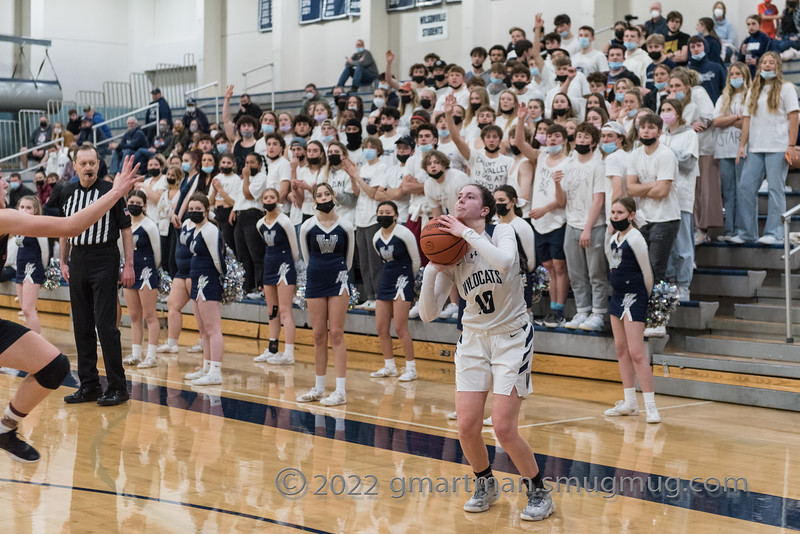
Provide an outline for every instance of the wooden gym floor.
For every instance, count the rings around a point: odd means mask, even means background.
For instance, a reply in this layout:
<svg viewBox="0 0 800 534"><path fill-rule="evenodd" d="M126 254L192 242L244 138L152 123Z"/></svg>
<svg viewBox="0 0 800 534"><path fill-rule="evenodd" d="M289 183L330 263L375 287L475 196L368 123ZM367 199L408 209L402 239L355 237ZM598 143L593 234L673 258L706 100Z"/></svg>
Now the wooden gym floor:
<svg viewBox="0 0 800 534"><path fill-rule="evenodd" d="M800 465L796 413L664 396L657 397L663 421L660 425L646 425L644 416L608 419L601 413L621 397L620 384L594 380L534 375L534 394L524 402L520 430L536 451L540 467L555 489L556 513L542 523L525 523L518 518L525 499L516 483L515 469L487 426L484 433L503 492L500 501L484 514L466 514L461 508L467 497L463 476L470 473L458 446L456 424L445 417L453 408L452 365L433 361L419 361L420 380L406 384L368 376L383 363L378 355L349 351L348 404L335 408L295 403L295 396L313 384L313 356L309 347L299 346L296 366L280 367L254 363L251 358L264 350L264 342L227 336L222 387L193 388L181 379L200 359L185 351L197 334L183 333L179 354L162 355L157 369L128 369L132 401L119 407L101 408L93 404L66 406L61 398L75 389L75 348L67 317L43 314L44 334L73 361L73 376L26 419L20 431L43 455L39 464L20 464L0 456L0 501L6 505L0 520L0 532L110 533L115 532L318 532L322 533L513 532L772 532L800 530ZM0 375L0 398L8 399L21 380L11 371ZM130 347L130 330L123 329L123 347ZM15 319L14 310L1 310L1 317ZM331 370L327 388L334 387Z"/></svg>

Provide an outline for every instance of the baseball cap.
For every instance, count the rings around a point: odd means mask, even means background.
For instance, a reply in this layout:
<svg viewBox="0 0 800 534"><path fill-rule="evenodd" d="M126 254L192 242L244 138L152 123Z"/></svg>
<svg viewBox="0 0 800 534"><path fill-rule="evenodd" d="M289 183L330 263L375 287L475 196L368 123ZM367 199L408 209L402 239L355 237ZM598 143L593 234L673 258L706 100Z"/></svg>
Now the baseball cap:
<svg viewBox="0 0 800 534"><path fill-rule="evenodd" d="M608 121L610 122L605 123L601 129L601 132L605 131L614 133L621 136L625 136L626 134L625 128L617 122Z"/></svg>
<svg viewBox="0 0 800 534"><path fill-rule="evenodd" d="M422 121L426 123L430 123L430 114L425 110L420 108L414 111L411 119L417 119Z"/></svg>
<svg viewBox="0 0 800 534"><path fill-rule="evenodd" d="M160 94L161 92L160 88L156 87L151 91L151 94Z"/></svg>
<svg viewBox="0 0 800 534"><path fill-rule="evenodd" d="M186 104L189 105L196 105L196 99L192 97L188 98L187 97Z"/></svg>
<svg viewBox="0 0 800 534"><path fill-rule="evenodd" d="M442 59L435 61L432 68L434 69L441 68L445 68L447 64Z"/></svg>
<svg viewBox="0 0 800 534"><path fill-rule="evenodd" d="M403 144L408 146L413 149L415 148L415 143L413 139L410 135L404 135L399 138L395 143L396 145Z"/></svg>
<svg viewBox="0 0 800 534"><path fill-rule="evenodd" d="M295 146L299 146L303 148L307 148L307 143L305 139L298 137L294 137L296 138L293 138L290 144L290 148Z"/></svg>

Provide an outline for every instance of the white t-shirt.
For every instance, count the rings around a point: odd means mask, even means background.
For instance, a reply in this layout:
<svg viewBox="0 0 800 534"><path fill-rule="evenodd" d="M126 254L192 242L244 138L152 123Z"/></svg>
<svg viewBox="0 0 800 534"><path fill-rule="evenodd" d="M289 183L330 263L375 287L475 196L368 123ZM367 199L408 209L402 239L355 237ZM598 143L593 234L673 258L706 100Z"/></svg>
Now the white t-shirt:
<svg viewBox="0 0 800 534"><path fill-rule="evenodd" d="M581 48L576 35L573 35L571 38L567 39L562 38L560 48L567 51L572 58L581 53Z"/></svg>
<svg viewBox="0 0 800 534"><path fill-rule="evenodd" d="M652 155L647 155L644 146L635 149L631 154L627 174L638 176L639 183L646 184L664 180L674 181L678 176L678 162L672 150L661 142ZM668 196L662 199L640 198L639 209L647 223L653 223L673 221L681 218L677 192L677 188L672 183Z"/></svg>
<svg viewBox="0 0 800 534"><path fill-rule="evenodd" d="M488 158L484 149L480 150L470 149L470 157L468 165L471 171L471 176L472 182L482 185L493 192L499 187L507 183L508 175L514 160L510 157L499 153L496 158Z"/></svg>
<svg viewBox="0 0 800 534"><path fill-rule="evenodd" d="M264 212L262 198L261 198L266 187L267 175L262 171L250 177L249 191L253 199L247 199L244 195L243 180L239 180L239 185L234 190L232 196L235 202L233 208L236 211L251 209L257 209Z"/></svg>
<svg viewBox="0 0 800 534"><path fill-rule="evenodd" d="M606 57L603 53L591 47L585 55L582 51L572 56L571 57L571 61L576 68L586 76L595 72L607 72L609 69Z"/></svg>
<svg viewBox="0 0 800 534"><path fill-rule="evenodd" d="M565 212L567 224L573 228L583 230L587 223L589 213L593 200L593 195L599 193L605 194L605 187L607 180L605 176L605 164L600 154L595 152L589 161L582 163L578 161L576 152L572 156L573 162L565 172L561 185L567 197ZM605 218L602 210L598 217L591 225L592 227L604 224Z"/></svg>
<svg viewBox="0 0 800 534"><path fill-rule="evenodd" d="M362 190L358 196L355 211L355 228L362 228L377 224L376 214L378 202L371 198ZM371 187L379 185L377 178L385 174L387 170L383 163L378 162L372 165L367 164L360 168L360 175L364 182Z"/></svg>
<svg viewBox="0 0 800 534"><path fill-rule="evenodd" d="M155 191L160 193L167 189L167 179L165 174L156 178L149 177L145 179L143 183ZM158 224L159 220L157 204L150 201L149 196L146 205L146 215L154 222Z"/></svg>
<svg viewBox="0 0 800 534"><path fill-rule="evenodd" d="M396 142L401 136L399 132L396 132L392 137L383 136L379 137L383 147L383 154L380 158L381 163L385 165L394 165L398 163L396 156Z"/></svg>
<svg viewBox="0 0 800 534"><path fill-rule="evenodd" d="M290 218L293 224L297 225L302 223L303 215L315 216L314 202L310 191L303 191L304 199L300 208L292 204ZM318 182L320 174L320 169L312 173L307 165L299 167L296 172L297 179L305 182L313 187Z"/></svg>
<svg viewBox="0 0 800 534"><path fill-rule="evenodd" d="M394 165L385 168L385 172L375 177L374 183L370 184L380 187L384 187L388 189L396 189L401 186L404 176L409 173L408 166ZM405 223L409 217L409 208L410 200L408 194L404 198L397 200L393 200L398 207L398 222ZM424 199L424 195L415 195L420 196Z"/></svg>
<svg viewBox="0 0 800 534"><path fill-rule="evenodd" d="M447 91L440 94L437 90L437 100L433 111L443 111L444 107L444 103L447 96L452 93L456 98L457 104L466 110L469 106L469 91L464 83L458 91L454 91L448 86Z"/></svg>
<svg viewBox="0 0 800 534"><path fill-rule="evenodd" d="M613 186L611 177L620 177L622 189L622 196L625 196L626 186L626 177L628 164L631 154L619 148L605 158L605 173L606 177L605 192L605 201L606 223L610 222L610 218L611 206L614 200ZM638 225L639 213L637 210L637 223ZM638 204L638 197L635 199Z"/></svg>
<svg viewBox="0 0 800 534"><path fill-rule="evenodd" d="M222 185L222 189L235 200L236 198L236 191L237 189L241 190L241 185L242 181L238 174L232 173L227 176L220 172L213 177L218 179ZM209 201L213 204L223 201L223 197L219 194L215 192L215 198L209 198Z"/></svg>
<svg viewBox="0 0 800 534"><path fill-rule="evenodd" d="M439 180L429 178L424 183L424 189L428 204L431 208L440 207L444 214L454 214L458 198L458 194L462 187L470 184L470 178L463 172L453 169L448 169L444 176Z"/></svg>
<svg viewBox="0 0 800 534"><path fill-rule="evenodd" d="M290 161L283 157L280 157L275 160L274 161L267 158L268 166L265 184L265 188L273 188L280 191L281 182L287 181L291 181L291 166Z"/></svg>
<svg viewBox="0 0 800 534"><path fill-rule="evenodd" d="M554 176L555 171L562 170L566 176L572 161L569 157L565 158L552 167L547 164L548 154L541 152L537 161L533 185L533 191L531 201L531 209L541 208L556 200ZM549 212L538 219L531 218L531 223L538 234L546 234L558 229L564 225L566 221L565 209L559 208Z"/></svg>
<svg viewBox="0 0 800 534"><path fill-rule="evenodd" d="M468 172L468 162L464 158L453 141L451 140L450 142L446 143L439 142L437 150L438 150L447 156L450 160L450 168L452 168L464 172Z"/></svg>
<svg viewBox="0 0 800 534"><path fill-rule="evenodd" d="M336 201L335 212L354 227L357 197L355 197L350 176L341 168L336 170L331 170L326 177L324 170L320 175L322 180L330 184L335 192Z"/></svg>
<svg viewBox="0 0 800 534"><path fill-rule="evenodd" d="M693 212L694 208L696 179L699 174L699 167L697 160L699 153L699 143L697 134L688 124L678 129L675 133L671 133L666 129L662 132L661 142L673 150L679 162L689 156L694 157L694 163L689 171L683 172L678 166L678 174L673 183L673 188L677 191L679 207L682 212Z"/></svg>
<svg viewBox="0 0 800 534"><path fill-rule="evenodd" d="M725 159L736 158L741 136L741 129L734 126L730 126L726 128L717 129L716 143L714 151L714 159ZM730 112L724 115L722 113L722 98L718 99L715 108L714 116L717 118L725 116L740 115L744 116L746 103L744 100L745 92L740 92L735 94L731 101L730 108Z"/></svg>
<svg viewBox="0 0 800 534"><path fill-rule="evenodd" d="M653 61L645 51L638 47L626 52L626 57L622 65L638 77L641 81L645 81L647 78L646 74L647 68Z"/></svg>
<svg viewBox="0 0 800 534"><path fill-rule="evenodd" d="M519 158L515 158L508 176L507 185L513 187L517 194L518 198L517 206L522 210L524 217L529 217L531 192L533 186L532 175L528 192L526 192L528 200L524 200L522 197L523 192L519 182L519 174L522 167L531 163L528 159L521 155Z"/></svg>
<svg viewBox="0 0 800 534"><path fill-rule="evenodd" d="M793 84L789 82L784 82L781 88L778 109L776 113L770 113L767 108L767 98L771 85L765 86L758 100L758 107L755 115L751 117L749 135L749 151L757 153L784 152L788 148L789 135L788 128L789 124L788 113L799 110L797 92ZM746 108L743 116L751 116ZM748 93L747 101L749 97L751 89Z"/></svg>
<svg viewBox="0 0 800 534"><path fill-rule="evenodd" d="M698 133L699 149L700 156L712 156L715 148L717 131L711 123L714 116L714 103L711 99L706 91L701 85L692 87L692 104L696 105L697 109L697 120L701 120L710 125L703 131Z"/></svg>

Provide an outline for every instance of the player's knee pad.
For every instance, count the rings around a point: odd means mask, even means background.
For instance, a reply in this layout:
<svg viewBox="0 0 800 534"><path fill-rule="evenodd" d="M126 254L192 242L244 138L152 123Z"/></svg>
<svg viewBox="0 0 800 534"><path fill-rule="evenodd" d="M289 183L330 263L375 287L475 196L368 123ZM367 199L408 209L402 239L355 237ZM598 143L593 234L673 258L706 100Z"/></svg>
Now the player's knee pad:
<svg viewBox="0 0 800 534"><path fill-rule="evenodd" d="M269 313L269 318L270 320L275 319L278 315L279 311L278 313L279 307L277 306L272 306L272 310L270 314Z"/></svg>
<svg viewBox="0 0 800 534"><path fill-rule="evenodd" d="M45 388L54 390L59 388L70 370L70 363L67 357L62 353L53 359L53 360L34 375L35 378L40 385Z"/></svg>

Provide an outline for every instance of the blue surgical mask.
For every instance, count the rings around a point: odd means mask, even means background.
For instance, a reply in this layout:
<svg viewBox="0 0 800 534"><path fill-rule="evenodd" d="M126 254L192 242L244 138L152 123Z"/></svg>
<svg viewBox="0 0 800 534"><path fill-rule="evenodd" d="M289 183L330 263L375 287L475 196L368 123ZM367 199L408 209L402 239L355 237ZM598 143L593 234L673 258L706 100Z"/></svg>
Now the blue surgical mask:
<svg viewBox="0 0 800 534"><path fill-rule="evenodd" d="M579 37L578 40L580 47L584 49L589 47L590 43L590 39L585 37Z"/></svg>
<svg viewBox="0 0 800 534"><path fill-rule="evenodd" d="M204 173L208 174L212 172L214 169L214 167L212 166L204 166L200 168Z"/></svg>
<svg viewBox="0 0 800 534"><path fill-rule="evenodd" d="M321 139L323 143L328 143L334 140L334 135L323 135Z"/></svg>
<svg viewBox="0 0 800 534"><path fill-rule="evenodd" d="M775 78L776 76L776 72L774 71L768 71L760 70L759 73L761 77L765 80L770 80Z"/></svg>
<svg viewBox="0 0 800 534"><path fill-rule="evenodd" d="M685 93L682 91L680 91L675 94L675 98L680 101L682 101L685 97Z"/></svg>
<svg viewBox="0 0 800 534"><path fill-rule="evenodd" d="M273 125L269 124L262 124L261 127L263 133L266 134L270 134L274 132L275 131L275 127Z"/></svg>
<svg viewBox="0 0 800 534"><path fill-rule="evenodd" d="M191 164L188 162L182 162L181 167L184 172L189 172L191 168Z"/></svg>
<svg viewBox="0 0 800 534"><path fill-rule="evenodd" d="M536 123L542 120L542 116L539 116L532 119L534 123Z"/></svg>
<svg viewBox="0 0 800 534"><path fill-rule="evenodd" d="M737 89L743 86L744 80L743 78L731 78L730 80L730 84L733 88Z"/></svg>
<svg viewBox="0 0 800 534"><path fill-rule="evenodd" d="M699 54L693 54L692 53L691 58L696 61L700 61L707 55L705 54L707 53L703 52Z"/></svg>
<svg viewBox="0 0 800 534"><path fill-rule="evenodd" d="M9 187L11 190L15 190L19 188L21 184L21 182L9 182Z"/></svg>
<svg viewBox="0 0 800 534"><path fill-rule="evenodd" d="M442 130L443 129L438 129L438 134L440 138L447 137L450 135L450 131L448 129Z"/></svg>
<svg viewBox="0 0 800 534"><path fill-rule="evenodd" d="M385 83L379 83L378 87L381 89L387 90L389 89L389 85Z"/></svg>
<svg viewBox="0 0 800 534"><path fill-rule="evenodd" d="M356 50L357 53L363 53L365 49L362 47L357 47Z"/></svg>
<svg viewBox="0 0 800 534"><path fill-rule="evenodd" d="M638 110L636 109L632 110L630 110L627 114L627 115L629 118L633 118L637 113Z"/></svg>
<svg viewBox="0 0 800 534"><path fill-rule="evenodd" d="M616 143L604 143L600 145L601 150L606 154L610 154L616 151L618 147Z"/></svg>
<svg viewBox="0 0 800 534"><path fill-rule="evenodd" d="M622 103L624 99L624 93L615 93L615 98L618 102Z"/></svg>
<svg viewBox="0 0 800 534"><path fill-rule="evenodd" d="M431 144L427 145L419 145L418 147L420 151L424 152L428 152L432 150L433 149L433 145Z"/></svg>
<svg viewBox="0 0 800 534"><path fill-rule="evenodd" d="M549 154L556 154L562 151L562 146L560 143L559 145L551 146L545 146L541 147L541 150Z"/></svg>
<svg viewBox="0 0 800 534"><path fill-rule="evenodd" d="M490 78L490 82L493 84L497 85L502 84L504 80L499 78L491 77Z"/></svg>
<svg viewBox="0 0 800 534"><path fill-rule="evenodd" d="M373 148L367 148L363 150L363 154L364 158L368 161L370 161L374 160L377 156L377 150Z"/></svg>
<svg viewBox="0 0 800 534"><path fill-rule="evenodd" d="M623 62L608 62L609 68L612 70L618 70L622 68L623 66Z"/></svg>
<svg viewBox="0 0 800 534"><path fill-rule="evenodd" d="M569 36L569 31L563 31L558 34L563 38L561 39L567 38L568 34Z"/></svg>
<svg viewBox="0 0 800 534"><path fill-rule="evenodd" d="M624 47L629 51L634 49L637 47L637 43L633 42L623 42Z"/></svg>
<svg viewBox="0 0 800 534"><path fill-rule="evenodd" d="M657 82L653 84L658 91L660 91L667 87L667 82Z"/></svg>
<svg viewBox="0 0 800 534"><path fill-rule="evenodd" d="M217 150L219 154L223 154L223 153L227 152L228 146L226 143L219 143L221 144L217 144Z"/></svg>
<svg viewBox="0 0 800 534"><path fill-rule="evenodd" d="M539 76L540 72L538 67L534 67L529 69L530 74L532 77L537 76Z"/></svg>

